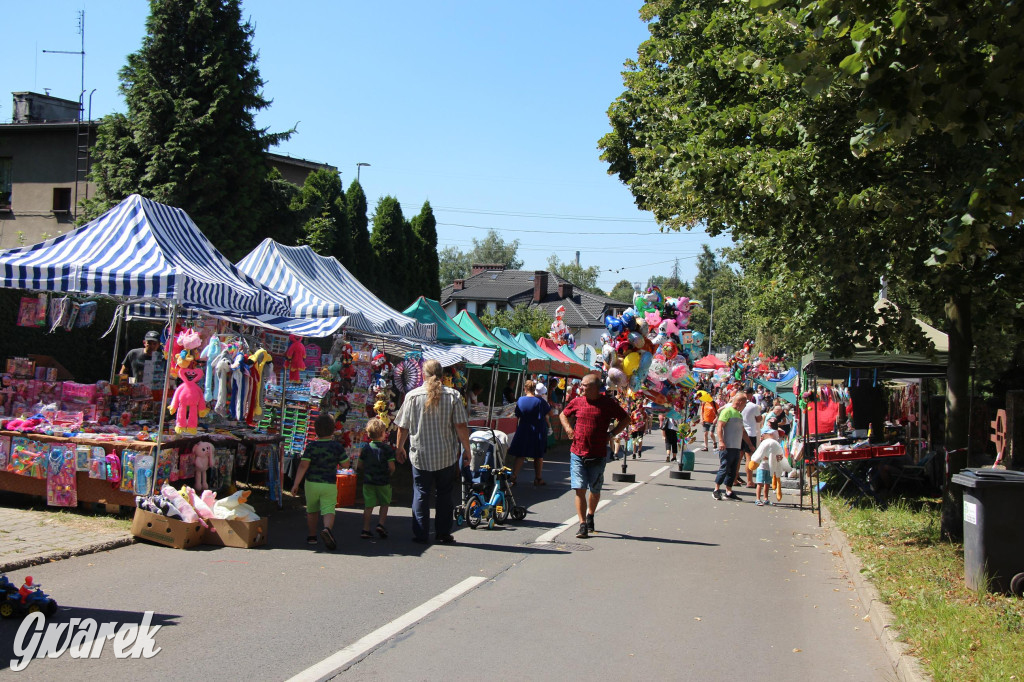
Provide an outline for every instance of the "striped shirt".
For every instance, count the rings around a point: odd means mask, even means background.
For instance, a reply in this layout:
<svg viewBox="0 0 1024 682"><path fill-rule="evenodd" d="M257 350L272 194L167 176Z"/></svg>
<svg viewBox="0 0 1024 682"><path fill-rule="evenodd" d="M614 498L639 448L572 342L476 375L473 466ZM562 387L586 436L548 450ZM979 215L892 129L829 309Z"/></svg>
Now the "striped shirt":
<svg viewBox="0 0 1024 682"><path fill-rule="evenodd" d="M455 425L468 423L467 414L460 395L454 389L443 387L439 402L430 409L426 408L427 393L425 384L409 392L395 419L395 425L409 431L409 457L413 466L423 471L437 471L453 466L459 451L459 441Z"/></svg>

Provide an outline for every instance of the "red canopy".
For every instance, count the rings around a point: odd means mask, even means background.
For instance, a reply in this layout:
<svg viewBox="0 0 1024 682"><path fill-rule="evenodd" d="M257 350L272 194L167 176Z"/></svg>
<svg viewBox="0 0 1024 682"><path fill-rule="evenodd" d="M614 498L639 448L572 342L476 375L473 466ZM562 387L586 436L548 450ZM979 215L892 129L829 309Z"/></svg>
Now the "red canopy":
<svg viewBox="0 0 1024 682"><path fill-rule="evenodd" d="M726 368L727 364L713 355L707 355L694 363L694 368L718 370L719 369Z"/></svg>
<svg viewBox="0 0 1024 682"><path fill-rule="evenodd" d="M591 370L585 367L578 362L570 359L559 350L559 346L550 339L546 338L540 338L536 343L543 351L555 359L568 365L568 375L576 377L581 377Z"/></svg>

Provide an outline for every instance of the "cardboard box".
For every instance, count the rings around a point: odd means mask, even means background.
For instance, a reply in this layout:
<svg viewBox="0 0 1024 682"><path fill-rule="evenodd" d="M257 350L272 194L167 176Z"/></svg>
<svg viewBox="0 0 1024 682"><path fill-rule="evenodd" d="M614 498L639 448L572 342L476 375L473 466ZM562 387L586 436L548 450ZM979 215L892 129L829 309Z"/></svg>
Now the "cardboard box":
<svg viewBox="0 0 1024 682"><path fill-rule="evenodd" d="M257 521L249 522L238 520L210 519L206 521L217 531L204 530L203 543L210 545L244 548L258 547L267 543L268 533L268 519L264 517Z"/></svg>
<svg viewBox="0 0 1024 682"><path fill-rule="evenodd" d="M199 523L187 524L182 521L136 508L131 529L132 534L136 537L166 546L181 549L194 547L202 543L203 528Z"/></svg>

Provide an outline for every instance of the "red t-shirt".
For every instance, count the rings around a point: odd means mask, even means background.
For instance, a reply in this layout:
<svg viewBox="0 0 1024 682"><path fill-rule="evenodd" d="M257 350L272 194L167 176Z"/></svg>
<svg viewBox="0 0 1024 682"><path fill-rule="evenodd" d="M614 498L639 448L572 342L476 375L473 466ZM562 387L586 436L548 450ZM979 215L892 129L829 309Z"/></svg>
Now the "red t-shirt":
<svg viewBox="0 0 1024 682"><path fill-rule="evenodd" d="M608 429L613 421L623 422L629 419L629 415L616 400L606 395L601 395L591 403L583 395L574 399L566 406L563 412L567 418L575 417L574 436L570 452L586 458L605 458L608 439Z"/></svg>

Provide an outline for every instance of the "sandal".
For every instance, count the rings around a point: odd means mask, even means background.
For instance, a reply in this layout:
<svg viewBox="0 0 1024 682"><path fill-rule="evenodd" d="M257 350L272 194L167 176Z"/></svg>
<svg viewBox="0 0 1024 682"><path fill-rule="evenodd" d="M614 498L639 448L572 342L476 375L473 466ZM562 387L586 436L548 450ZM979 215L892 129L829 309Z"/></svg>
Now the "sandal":
<svg viewBox="0 0 1024 682"><path fill-rule="evenodd" d="M539 478L535 479L534 484L536 486L545 486L548 484L542 479Z"/></svg>
<svg viewBox="0 0 1024 682"><path fill-rule="evenodd" d="M387 529L383 525L379 524L376 527L376 533L383 539L387 539L388 535Z"/></svg>
<svg viewBox="0 0 1024 682"><path fill-rule="evenodd" d="M360 538L363 539L371 539L373 536L371 532L366 530L362 530L360 534Z"/></svg>
<svg viewBox="0 0 1024 682"><path fill-rule="evenodd" d="M317 537L314 535L310 536L307 536L306 543L308 545L316 545L318 542Z"/></svg>

